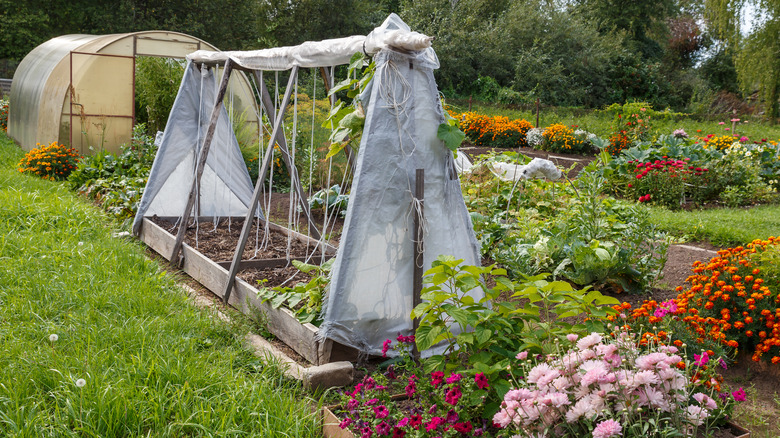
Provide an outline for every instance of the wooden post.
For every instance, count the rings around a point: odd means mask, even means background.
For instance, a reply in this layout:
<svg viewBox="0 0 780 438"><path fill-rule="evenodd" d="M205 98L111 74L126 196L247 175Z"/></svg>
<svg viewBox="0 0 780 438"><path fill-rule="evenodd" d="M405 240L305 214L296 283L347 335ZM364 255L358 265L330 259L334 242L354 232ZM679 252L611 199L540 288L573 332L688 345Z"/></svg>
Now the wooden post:
<svg viewBox="0 0 780 438"><path fill-rule="evenodd" d="M179 257L180 252L188 224L196 198L199 198L199 191L200 183L212 141L229 80L233 67L229 58L224 65L223 75L214 105L210 120L208 129L202 145L196 166L196 174L189 195L186 206L182 215L179 228L173 248L171 256L169 260L176 266L181 266L182 261Z"/></svg>
<svg viewBox="0 0 780 438"><path fill-rule="evenodd" d="M273 131L269 141L263 161L260 168L253 195L242 229L233 258L225 286L223 297L224 302L228 304L235 278L240 267L245 246L251 229L255 211L258 205L265 177L270 167L271 155L275 144L280 144L280 149L282 141L277 141L277 137L284 138L281 128L282 122L286 107L289 103L294 86L294 82L298 72L298 67L294 66L291 73L279 112L275 115ZM261 81L263 91L265 89L264 97L268 93Z"/></svg>
<svg viewBox="0 0 780 438"><path fill-rule="evenodd" d="M536 100L536 126L534 127L538 128L539 126L539 106L540 100L538 97Z"/></svg>
<svg viewBox="0 0 780 438"><path fill-rule="evenodd" d="M424 237L423 233L424 223L424 169L416 169L415 176L415 191L414 195L415 203L419 205L419 212L413 212L414 242L413 298L413 309L422 303L421 296L424 260ZM413 318L413 332L416 333L419 326L419 318ZM419 352L416 347L416 342L413 348L414 358L419 359Z"/></svg>
<svg viewBox="0 0 780 438"><path fill-rule="evenodd" d="M309 231L317 240L321 240L321 235L312 219L307 197L304 192L298 176L297 169L287 146L286 139L283 134L277 137L276 143L279 146L282 156L291 178L291 184L298 195L299 199L299 203L307 219ZM259 73L255 70L256 79L260 83L259 88L262 99L262 103L271 119L276 119L276 116L272 99L270 94L265 85L259 78ZM291 72L292 75L297 75L297 66ZM266 156L273 148L273 143L267 151ZM288 88L293 85L288 82ZM259 181L264 180L264 176L262 179L258 178Z"/></svg>

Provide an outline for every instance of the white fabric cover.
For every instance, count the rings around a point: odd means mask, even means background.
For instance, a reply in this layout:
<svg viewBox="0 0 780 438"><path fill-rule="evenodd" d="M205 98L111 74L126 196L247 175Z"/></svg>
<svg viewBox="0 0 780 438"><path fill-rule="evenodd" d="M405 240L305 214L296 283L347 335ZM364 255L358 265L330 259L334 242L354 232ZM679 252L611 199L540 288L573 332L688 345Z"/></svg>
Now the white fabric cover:
<svg viewBox="0 0 780 438"><path fill-rule="evenodd" d="M426 226L424 238L424 271L440 255L452 255L470 265L480 265L479 247L463 200L452 153L437 136L437 128L445 119L434 78L430 52L408 55L384 49L375 56L376 71L372 82L361 97L367 114L344 226L323 313L324 321L317 335L358 349L366 354L380 354L384 340L412 334L413 236L413 192L416 168L425 168L424 211ZM484 296L481 289L469 292L478 300Z"/></svg>
<svg viewBox="0 0 780 438"><path fill-rule="evenodd" d="M561 177L562 173L552 161L539 158L533 158L532 161L525 165L520 165L512 163L498 161L490 162L491 170L498 178L504 181L516 181L522 179L545 178L549 180L555 180ZM459 152L455 161L455 165L458 173L470 173L475 167L464 152Z"/></svg>
<svg viewBox="0 0 780 438"><path fill-rule="evenodd" d="M133 224L134 233L139 234L143 216L179 216L183 214L195 174L195 164L208 127L216 96L216 83L212 69L198 69L193 63L188 62L183 79L173 106ZM253 187L225 108L220 105L220 114L200 184L200 199L195 208L200 210L192 213L201 216L245 216L253 195Z"/></svg>
<svg viewBox="0 0 780 438"><path fill-rule="evenodd" d="M554 163L548 160L539 158L533 158L532 161L525 165L520 165L504 162L492 162L492 170L494 174L504 181L516 181L522 179L532 179L536 178L540 179L545 178L549 180L555 180L561 177L561 171L556 167Z"/></svg>
<svg viewBox="0 0 780 438"><path fill-rule="evenodd" d="M297 46L280 47L251 51L230 51L224 52L200 50L187 55L187 59L196 63L213 63L224 64L227 59L244 68L255 70L287 71L294 66L308 68L323 67L346 64L355 53L361 52L372 55L385 48L393 48L401 52L421 51L430 47L433 38L410 30L396 14L391 14L382 25L366 36L354 36L313 42L309 41Z"/></svg>

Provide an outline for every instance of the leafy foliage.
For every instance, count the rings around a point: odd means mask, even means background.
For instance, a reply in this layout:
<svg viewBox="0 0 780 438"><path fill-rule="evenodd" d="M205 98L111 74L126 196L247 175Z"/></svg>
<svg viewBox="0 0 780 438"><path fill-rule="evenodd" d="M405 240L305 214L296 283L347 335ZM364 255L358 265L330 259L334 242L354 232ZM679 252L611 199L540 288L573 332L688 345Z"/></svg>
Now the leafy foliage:
<svg viewBox="0 0 780 438"><path fill-rule="evenodd" d="M131 144L123 146L118 155L102 150L92 155L84 158L68 179L74 189L98 203L110 214L121 219L128 219L134 216L146 185L149 174L157 149L153 138L145 133L146 128L142 123L134 127Z"/></svg>
<svg viewBox="0 0 780 438"><path fill-rule="evenodd" d="M664 235L655 230L642 206L622 202L602 195L605 179L593 171L581 173L577 181L562 183L537 180L521 180L515 185L503 185L489 174L478 172L463 180L464 194L483 253L507 268L514 277L550 272L557 278L566 278L581 286L594 285L619 291L640 292L649 287L659 274L665 260L667 243Z"/></svg>
<svg viewBox="0 0 780 438"><path fill-rule="evenodd" d="M299 282L291 288L282 286L271 288L261 287L258 292L258 296L265 302L269 302L272 307L277 309L284 305L293 311L301 323L314 323L318 325L317 319L321 313L325 289L329 282L328 275L336 258L332 258L320 266L307 264L296 260L291 261L293 265L302 272L312 274L312 278L307 282ZM260 281L261 286L264 281Z"/></svg>
<svg viewBox="0 0 780 438"><path fill-rule="evenodd" d="M349 200L349 195L345 193L343 195L341 187L337 184L329 188L320 190L311 195L308 200L309 206L312 211L317 210L329 211L334 214L345 215Z"/></svg>
<svg viewBox="0 0 780 438"><path fill-rule="evenodd" d="M426 370L443 369L461 372L464 366L477 372L484 373L500 398L508 390L505 372L508 365L517 352L526 349L536 353L548 353L552 351L555 339L564 339L568 333L582 333L601 327L597 319L582 323L583 316L605 316L615 312L608 306L619 303L615 299L602 296L599 292L573 289L569 283L557 281L548 282L545 275L526 277L516 283L504 276L507 272L494 266L482 267L462 265L462 261L449 256L440 256L432 263L432 267L425 274L424 283L429 285L423 289L421 297L424 301L413 310L412 317L421 319L415 336L416 344L421 351L442 343L443 353L427 359L425 363ZM478 288L486 295L480 301L475 300L469 292ZM489 287L483 277L489 275L495 282L495 287ZM580 319L578 323L569 322L572 317ZM511 296L510 300L499 299L500 296ZM524 299L522 306L518 299Z"/></svg>
<svg viewBox="0 0 780 438"><path fill-rule="evenodd" d="M182 64L178 61L166 58L146 57L136 57L136 101L135 99L137 123L144 123L149 133L153 134L164 130L172 107L178 91L184 71Z"/></svg>
<svg viewBox="0 0 780 438"><path fill-rule="evenodd" d="M7 131L8 120L9 106L8 101L4 99L0 99L0 127L3 131Z"/></svg>

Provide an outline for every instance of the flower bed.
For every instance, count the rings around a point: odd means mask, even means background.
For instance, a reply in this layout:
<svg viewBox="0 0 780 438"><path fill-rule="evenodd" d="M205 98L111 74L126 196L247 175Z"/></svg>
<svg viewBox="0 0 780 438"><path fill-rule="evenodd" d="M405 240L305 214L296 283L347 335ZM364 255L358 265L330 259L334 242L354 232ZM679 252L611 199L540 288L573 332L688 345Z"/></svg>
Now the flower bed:
<svg viewBox="0 0 780 438"><path fill-rule="evenodd" d="M500 148L510 148L527 147L526 134L533 126L531 123L523 119L511 120L507 117L501 116L488 116L479 114L472 112L466 112L459 117L461 127L466 134L476 146L490 146Z"/></svg>
<svg viewBox="0 0 780 438"><path fill-rule="evenodd" d="M680 294L672 301L660 304L650 300L631 312L631 318L636 324L668 326L674 335L673 342L678 344L699 345L731 351L738 349L749 353L752 360L758 363L763 358L774 364L780 364L780 277L780 271L777 266L780 261L780 239L772 237L766 240L757 240L745 246L722 250L707 263L698 262L693 265L693 275L689 278L690 288L679 287Z"/></svg>

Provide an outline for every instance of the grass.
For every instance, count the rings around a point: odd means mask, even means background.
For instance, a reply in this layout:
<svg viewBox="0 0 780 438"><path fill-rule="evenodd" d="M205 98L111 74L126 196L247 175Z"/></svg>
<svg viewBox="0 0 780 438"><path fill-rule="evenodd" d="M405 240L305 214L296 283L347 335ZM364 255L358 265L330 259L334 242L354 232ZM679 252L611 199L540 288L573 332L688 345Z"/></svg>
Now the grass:
<svg viewBox="0 0 780 438"><path fill-rule="evenodd" d="M731 247L745 244L757 239L765 239L771 236L780 236L780 205L766 205L749 208L721 208L704 210L682 211L672 211L658 207L649 208L651 221L661 229L669 232L675 236L690 241L708 241L716 246L725 247Z"/></svg>
<svg viewBox="0 0 780 438"><path fill-rule="evenodd" d="M735 131L725 131L725 128L731 128L730 116L724 116L721 120L711 120L705 121L686 116L652 120L651 129L654 134L671 134L675 129L683 128L690 136L705 136L709 134L721 135L734 134L747 136L751 141L765 139L776 141L780 140L780 124L771 125L761 122L760 118L749 116L737 116L743 121L748 119L748 123L738 123ZM613 131L611 115L597 110L586 110L578 108L544 108L540 111L539 126L545 127L555 123L562 123L570 126L574 125L605 138L609 137ZM515 119L526 119L535 125L536 121L536 110L522 110L505 108L477 103L472 105L472 111L488 115L500 115ZM467 111L469 107L468 102L456 101L450 101L451 106L457 111ZM724 125L718 124L724 121Z"/></svg>
<svg viewBox="0 0 780 438"><path fill-rule="evenodd" d="M141 244L112 236L117 228L94 208L68 191L65 185L20 174L14 169L22 153L4 134L0 136L0 435L11 437L66 436L90 437L159 436L319 436L318 423L310 403L301 402L308 397L299 384L283 378L277 366L261 361L244 348L241 336L249 330L246 322L225 323L190 304L172 276L146 257ZM76 385L83 378L85 386Z"/></svg>

